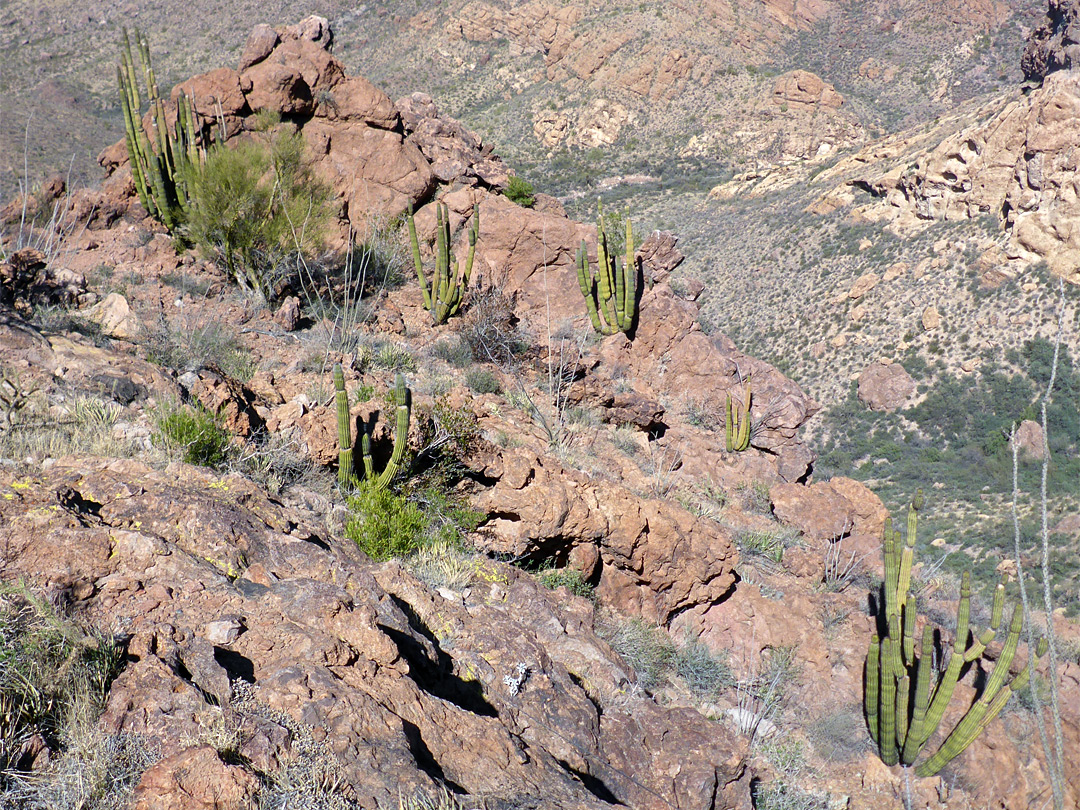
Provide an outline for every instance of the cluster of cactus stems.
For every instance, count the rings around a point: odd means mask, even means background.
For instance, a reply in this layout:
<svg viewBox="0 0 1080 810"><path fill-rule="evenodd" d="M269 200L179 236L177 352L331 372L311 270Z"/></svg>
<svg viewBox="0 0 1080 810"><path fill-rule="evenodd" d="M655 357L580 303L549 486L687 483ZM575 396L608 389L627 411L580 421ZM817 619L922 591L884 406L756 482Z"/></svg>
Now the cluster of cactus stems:
<svg viewBox="0 0 1080 810"><path fill-rule="evenodd" d="M604 335L611 335L619 332L628 333L632 331L636 317L637 299L637 267L635 259L632 226L628 214L625 218L625 260L611 255L608 248L605 226L601 207L598 217L597 270L593 275L589 264L586 245L582 240L576 259L579 286L586 303L590 319L595 331Z"/></svg>
<svg viewBox="0 0 1080 810"><path fill-rule="evenodd" d="M469 247L463 274L451 249L451 231L447 206L443 203L436 203L437 224L436 235L435 266L430 285L424 271L411 203L408 209L407 222L414 262L423 296L424 306L432 315L435 324L443 324L460 310L465 290L470 283L474 261L476 244L479 234L479 206L475 207L468 235Z"/></svg>
<svg viewBox="0 0 1080 810"><path fill-rule="evenodd" d="M726 398L725 431L726 448L728 452L742 452L749 447L751 436L751 419L750 414L752 394L750 383L748 380L742 403L734 401L729 393Z"/></svg>
<svg viewBox="0 0 1080 810"><path fill-rule="evenodd" d="M938 728L964 668L980 659L1000 629L1004 611L1005 576L996 588L989 627L979 635L970 623L970 573L963 573L957 617L957 627L951 654L943 672L935 663L934 629L926 623L916 646L918 620L916 600L910 589L918 511L922 506L922 492L917 493L909 509L905 539L887 522L884 531L884 636L872 636L866 661L865 710L870 731L885 764L912 766ZM1004 707L1012 693L1026 686L1036 660L1045 653L1045 639L1041 641L1023 669L1009 680L1009 676L1023 624L1021 605L1017 605L1012 613L1003 647L979 696L934 753L914 767L917 777L931 777L967 748Z"/></svg>
<svg viewBox="0 0 1080 810"><path fill-rule="evenodd" d="M146 39L136 30L135 40L147 90L153 134L153 139L148 138L143 126L142 106L130 40L126 28L123 33L123 46L117 72L122 107L124 115L126 143L133 178L140 201L146 211L171 230L179 223L179 213L188 210L187 180L190 168L205 159L205 150L197 144L196 133L201 130L191 99L182 92L178 95L176 120L170 133L164 104L159 94Z"/></svg>
<svg viewBox="0 0 1080 810"><path fill-rule="evenodd" d="M365 480L373 481L376 489L386 489L398 472L405 454L410 420L410 394L403 375L398 373L395 380L396 429L391 456L382 472L376 477L371 451L370 435L366 427L361 438L361 450ZM350 410L341 364L334 364L333 375L339 444L339 482L342 487L352 487L358 482L354 465Z"/></svg>

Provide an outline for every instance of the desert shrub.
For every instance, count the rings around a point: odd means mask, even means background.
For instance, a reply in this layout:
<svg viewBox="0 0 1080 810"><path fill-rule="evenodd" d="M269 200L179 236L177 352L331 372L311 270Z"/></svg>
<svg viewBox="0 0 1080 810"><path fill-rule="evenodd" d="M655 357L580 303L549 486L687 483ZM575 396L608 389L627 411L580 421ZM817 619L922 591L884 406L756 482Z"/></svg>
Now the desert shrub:
<svg viewBox="0 0 1080 810"><path fill-rule="evenodd" d="M595 599L595 587L587 580L582 572L573 568L547 568L537 572L537 580L545 587L554 590L560 587L566 587L572 594L586 598L591 601Z"/></svg>
<svg viewBox="0 0 1080 810"><path fill-rule="evenodd" d="M329 188L315 179L305 153L304 138L290 127L268 118L261 122L262 132L253 140L230 147L213 148L202 165L194 167L188 180L190 206L179 232L209 258L222 262L228 274L243 287L253 289L269 300L273 300L277 281L294 272L289 262L309 259L319 252L331 216Z"/></svg>
<svg viewBox="0 0 1080 810"><path fill-rule="evenodd" d="M699 699L707 699L715 696L721 688L733 686L735 681L732 671L724 657L715 654L701 641L691 641L678 650L674 657L674 668L676 673L683 678L692 694Z"/></svg>
<svg viewBox="0 0 1080 810"><path fill-rule="evenodd" d="M357 487L355 491L347 500L352 516L346 525L345 536L356 543L372 560L381 561L396 557L406 556L416 551L428 542L428 520L419 507L414 503L388 489L380 489L371 480L364 480Z"/></svg>
<svg viewBox="0 0 1080 810"><path fill-rule="evenodd" d="M461 590L471 584L478 571L477 556L464 551L453 543L435 542L419 549L407 559L405 565L413 574L433 588L448 588L454 590Z"/></svg>
<svg viewBox="0 0 1080 810"><path fill-rule="evenodd" d="M481 394L500 394L502 391L501 385L498 379L490 370L482 368L469 369L466 373L466 382L468 386L474 393Z"/></svg>
<svg viewBox="0 0 1080 810"><path fill-rule="evenodd" d="M154 444L179 457L186 463L210 467L220 466L225 461L229 444L228 435L215 416L200 406L167 403L160 406L152 418L153 428L151 439Z"/></svg>
<svg viewBox="0 0 1080 810"><path fill-rule="evenodd" d="M650 626L638 618L627 622L614 621L599 623L598 632L635 672L637 679L637 685L649 692L661 685L675 655L674 645L661 628Z"/></svg>
<svg viewBox="0 0 1080 810"><path fill-rule="evenodd" d="M466 456L475 443L479 434L478 420L470 410L453 406L445 395L438 396L432 409L432 422L433 434L431 438L432 443L441 443L444 453L459 460Z"/></svg>
<svg viewBox="0 0 1080 810"><path fill-rule="evenodd" d="M742 554L746 557L754 557L763 558L776 563L782 562L784 551L794 542L796 531L783 527L767 530L757 530L745 529L736 531L734 537L737 546Z"/></svg>
<svg viewBox="0 0 1080 810"><path fill-rule="evenodd" d="M524 207L531 208L535 202L535 194L533 184L518 175L510 175L508 183L504 193L506 197L516 204Z"/></svg>
<svg viewBox="0 0 1080 810"><path fill-rule="evenodd" d="M103 708L107 690L122 666L122 651L112 640L84 630L24 586L0 586L0 806L5 806L4 793L12 787L13 768L20 766L13 758L31 737L40 734L53 750L64 750L77 730L75 725L89 716L96 718Z"/></svg>
<svg viewBox="0 0 1080 810"><path fill-rule="evenodd" d="M403 372L416 370L416 360L409 350L395 342L378 340L371 349L370 362L373 367L391 371L399 371Z"/></svg>
<svg viewBox="0 0 1080 810"><path fill-rule="evenodd" d="M449 479L445 468L436 466L406 483L407 489L402 495L389 489L379 489L372 480L362 481L348 499L351 516L346 526L345 534L374 560L380 561L396 557L406 557L434 545L463 549L466 535L475 530L487 515L472 509L459 498L449 493Z"/></svg>
<svg viewBox="0 0 1080 810"><path fill-rule="evenodd" d="M147 359L156 364L182 372L197 371L210 365L215 365L229 376L244 382L250 380L256 369L256 364L250 352L241 342L233 329L219 321L213 320L189 325L173 325L161 324L157 330L149 334L146 340Z"/></svg>
<svg viewBox="0 0 1080 810"><path fill-rule="evenodd" d="M525 352L527 347L517 328L512 299L492 288L471 297L469 307L461 324L461 336L477 361L506 365Z"/></svg>
<svg viewBox="0 0 1080 810"><path fill-rule="evenodd" d="M435 357L444 361L456 368L465 368L475 361L472 352L468 344L460 338L455 336L442 339L435 343L431 348L431 354Z"/></svg>

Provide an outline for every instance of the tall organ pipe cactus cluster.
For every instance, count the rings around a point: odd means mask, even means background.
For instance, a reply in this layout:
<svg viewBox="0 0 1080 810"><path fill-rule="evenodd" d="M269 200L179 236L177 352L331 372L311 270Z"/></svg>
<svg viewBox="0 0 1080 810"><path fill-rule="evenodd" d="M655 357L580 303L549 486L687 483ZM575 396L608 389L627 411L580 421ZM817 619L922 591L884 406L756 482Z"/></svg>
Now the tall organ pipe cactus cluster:
<svg viewBox="0 0 1080 810"><path fill-rule="evenodd" d="M632 226L628 215L624 218L625 232L625 260L615 257L609 252L607 236L601 207L598 217L597 267L595 275L591 270L588 259L586 244L582 241L576 260L578 280L594 330L602 335L611 335L620 331L628 334L633 328L636 316L637 300L637 267L635 259Z"/></svg>
<svg viewBox="0 0 1080 810"><path fill-rule="evenodd" d="M187 180L190 168L205 159L205 149L197 144L196 133L201 130L190 98L182 92L177 97L177 115L170 133L163 102L160 96L150 58L147 40L136 30L135 41L146 85L153 133L153 139L148 138L143 126L142 104L130 38L124 29L120 64L116 69L125 124L125 139L135 186L144 209L172 231L179 223L182 213L188 209Z"/></svg>
<svg viewBox="0 0 1080 810"><path fill-rule="evenodd" d="M464 292L471 279L476 244L479 234L479 205L475 207L468 234L469 248L463 273L460 269L451 247L451 231L447 206L443 203L436 203L436 236L435 265L430 285L425 274L411 204L408 209L407 222L414 262L421 288L425 308L431 312L435 324L443 324L460 310Z"/></svg>
<svg viewBox="0 0 1080 810"><path fill-rule="evenodd" d="M404 376L398 373L395 380L395 394L396 428L391 456L381 474L376 477L371 451L370 434L366 427L361 438L361 450L365 480L372 480L377 489L385 489L397 474L405 454L410 420L410 393L405 383ZM357 480L354 464L350 413L343 371L340 364L334 364L333 375L339 444L339 483L344 487L353 486Z"/></svg>
<svg viewBox="0 0 1080 810"><path fill-rule="evenodd" d="M865 711L871 734L886 765L913 766L929 740L936 733L964 667L980 659L1000 630L1004 609L1005 576L996 588L989 627L980 634L970 624L970 573L963 574L956 632L948 663L943 669L935 664L934 629L926 623L919 632L916 599L910 590L918 512L923 502L921 490L909 507L906 538L887 521L884 531L884 559L885 565L883 635L872 636L866 661ZM914 767L917 777L935 776L947 763L964 751L1003 709L1011 694L1027 685L1035 660L1046 652L1044 639L1019 674L1009 677L1024 620L1021 605L1014 606L1003 647L979 696L934 753Z"/></svg>

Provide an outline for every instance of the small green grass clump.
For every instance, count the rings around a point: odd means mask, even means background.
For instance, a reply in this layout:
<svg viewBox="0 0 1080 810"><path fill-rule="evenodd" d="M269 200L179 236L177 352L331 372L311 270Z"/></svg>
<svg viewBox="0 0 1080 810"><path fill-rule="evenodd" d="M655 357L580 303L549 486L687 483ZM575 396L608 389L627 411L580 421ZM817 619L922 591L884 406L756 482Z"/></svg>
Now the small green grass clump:
<svg viewBox="0 0 1080 810"><path fill-rule="evenodd" d="M583 597L591 601L595 601L595 587L587 580L582 572L573 568L550 568L537 572L537 579L545 587L554 590L560 587L566 587L572 594Z"/></svg>
<svg viewBox="0 0 1080 810"><path fill-rule="evenodd" d="M229 444L229 436L216 417L200 406L189 406L178 404L167 404L161 406L154 417L154 428L151 439L154 444L181 458L185 463L210 467L219 467L226 461Z"/></svg>

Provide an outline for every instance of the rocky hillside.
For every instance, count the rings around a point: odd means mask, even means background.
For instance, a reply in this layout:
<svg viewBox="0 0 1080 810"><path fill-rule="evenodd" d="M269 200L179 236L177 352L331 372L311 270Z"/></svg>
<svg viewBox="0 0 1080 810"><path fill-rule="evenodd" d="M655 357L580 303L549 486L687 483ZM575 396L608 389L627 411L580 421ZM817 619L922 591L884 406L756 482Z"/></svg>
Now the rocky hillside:
<svg viewBox="0 0 1080 810"><path fill-rule="evenodd" d="M871 635L880 631L881 538L891 506L857 479L885 478L910 449L931 466L912 582L920 613L950 647L962 580L927 545L975 570L974 624L992 625L988 583L1017 566L1010 550L937 531L965 480L985 509L1003 507L977 480L975 452L1003 453L997 424L950 443L989 407L1029 406L1024 388L979 366L1004 359L1045 373L1045 347L1028 348L1016 326L1049 322L1056 306L1019 244L1067 208L1069 127L1041 125L1070 98L1060 70L1026 96L971 100L930 128L876 141L842 81L789 64L781 75L706 73L717 47L756 66L824 31L846 43L843 14L882 15L899 38L945 23L964 33L1015 24L1020 11L1003 4L845 4L716 4L699 30L663 8L472 4L426 13L363 7L369 37L401 30L399 71L426 64L515 86L514 64L533 66L522 99L553 85L587 108L603 93L625 106L627 132L656 133L678 120L678 104L725 75L759 96L724 143L758 156L761 122L785 121L755 168L696 196L643 189L644 216L680 225L631 245L642 283L634 328L601 339L591 330L574 263L581 241L595 262L597 227L571 219L560 199L540 193L528 208L509 199L502 143L449 115L465 85L391 86L398 100L348 67L345 35L318 16L288 27L255 26L232 65L182 78L162 104L169 119L190 94L203 131L234 151L298 134L311 177L326 185L330 258L276 273L266 301L235 285L236 273L184 247L142 208L123 140L101 151L102 184L69 192L62 175L3 207L0 223L28 245L5 253L0 280L0 700L21 708L0 738L0 802L14 807L257 808L524 808L1031 807L1047 800L1047 761L1038 741L1039 707L1019 696L941 775L923 779L881 762L863 717L864 666ZM1080 800L1080 641L1074 617L1075 510L1053 501L1055 583L1066 610L1033 619L1057 627L1056 669L1043 662L1035 685L1061 684L1067 803ZM444 207L454 252L476 258L462 313L435 326L416 281L402 217L411 207L425 262ZM1018 675L1030 654L1000 634L980 663L964 672L942 726L952 728L998 661ZM374 466L402 463L390 488L339 486L339 420ZM1071 59L1068 18L1059 14L1035 35L1027 72ZM955 59L947 92L925 109L950 103L991 78ZM1024 482L1037 476L1046 438L1030 420L1022 433ZM726 412L744 405L752 428L742 451L728 444ZM1076 458L1074 445L1051 434L1055 476ZM864 454L835 462L839 429ZM956 358L960 346L974 360L936 369L919 357ZM1037 565L1035 541L1025 534L1022 565ZM588 131L568 115L562 144ZM619 122L623 112L599 105L599 120ZM1080 386L1072 365L1061 369L1062 385ZM1005 227L977 218L984 203ZM22 210L44 213L27 232ZM868 66L865 81L892 81ZM953 372L962 383L933 392Z"/></svg>
<svg viewBox="0 0 1080 810"><path fill-rule="evenodd" d="M488 138L498 135L500 151L562 195L613 175L644 175L671 180L724 175L751 161L777 162L826 157L872 137L926 121L964 100L1017 82L1020 42L1045 9L1037 0L966 2L911 2L847 0L745 0L688 5L653 2L506 3L458 0L436 7L415 1L309 6L238 2L226 18L210 7L162 0L119 8L104 4L68 8L23 0L12 0L0 14L0 52L9 68L0 81L13 113L0 121L0 193L10 197L28 159L31 185L50 171L72 171L75 180L91 180L102 132L123 130L112 74L120 25L142 28L158 57L160 77L166 84L236 58L247 30L264 18L318 12L330 18L337 38L336 53L349 70L371 78L395 98L414 92L434 93L445 110Z"/></svg>

